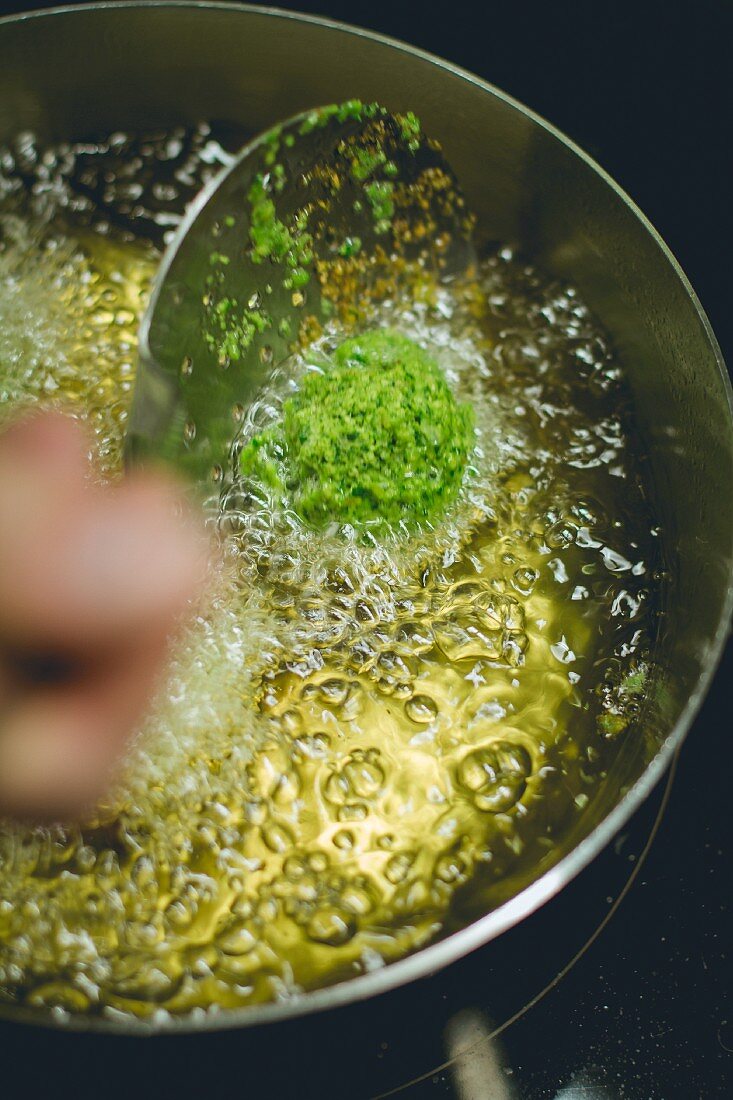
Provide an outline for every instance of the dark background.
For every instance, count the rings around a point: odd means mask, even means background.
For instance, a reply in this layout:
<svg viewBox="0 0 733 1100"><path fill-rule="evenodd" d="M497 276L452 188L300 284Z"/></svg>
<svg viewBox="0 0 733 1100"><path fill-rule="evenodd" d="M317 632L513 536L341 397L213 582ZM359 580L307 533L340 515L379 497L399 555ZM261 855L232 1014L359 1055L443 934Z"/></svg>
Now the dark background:
<svg viewBox="0 0 733 1100"><path fill-rule="evenodd" d="M731 117L728 104L733 38L733 3L723 0L663 2L510 3L353 3L303 0L292 8L351 22L410 42L477 73L539 112L594 156L639 204L677 256L707 311L729 363L733 361L733 282L731 278ZM730 646L724 664L682 753L668 809L642 873L603 934L556 989L503 1035L505 1068L521 1100L696 1100L733 1095L733 1010L730 966L733 837L730 791L731 782L733 653ZM334 1092L326 1082L315 1094L305 1084L300 1095L345 1100L367 1093L372 1068L354 1049L357 1091L348 1084ZM403 1094L416 1100L460 1095L446 1075L437 1074ZM239 1086L223 1094L279 1099L283 1092L248 1076L245 1059ZM167 1093L164 1074L155 1084L140 1077L136 1096L191 1095L181 1080ZM460 1005L466 966L449 971L441 995ZM27 1065L42 1049L21 1040L17 1053ZM426 1049L423 1070L430 1070L443 1055ZM31 1085L7 1096L41 1096ZM5 3L7 13L38 5ZM13 1050L0 1034L4 1064ZM475 973L483 964L480 952L471 964ZM59 1081L55 1095L69 1095Z"/></svg>
<svg viewBox="0 0 733 1100"><path fill-rule="evenodd" d="M589 152L624 187L656 226L680 261L709 314L729 363L733 357L731 245L732 126L728 104L733 66L733 2L729 0L593 0L533 2L529 0L444 0L440 3L393 0L302 0L298 3L272 5L349 22L395 37L441 56L489 80L547 118ZM0 12L55 6L50 3L0 0Z"/></svg>

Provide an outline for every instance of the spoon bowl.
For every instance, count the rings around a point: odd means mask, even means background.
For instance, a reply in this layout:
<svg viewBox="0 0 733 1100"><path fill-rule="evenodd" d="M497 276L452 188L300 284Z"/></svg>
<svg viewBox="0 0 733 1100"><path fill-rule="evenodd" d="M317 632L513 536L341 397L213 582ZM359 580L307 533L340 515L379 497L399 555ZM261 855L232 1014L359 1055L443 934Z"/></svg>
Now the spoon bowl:
<svg viewBox="0 0 733 1100"><path fill-rule="evenodd" d="M133 461L154 457L173 463L201 485L226 479L232 438L243 410L269 368L320 331L323 323L335 313L347 331L366 319L371 301L396 293L418 273L445 280L467 272L473 263L472 220L454 175L436 142L426 136L414 114L394 115L377 104L353 100L300 113L257 137L198 195L172 241L160 269L140 334L139 367L127 441L127 456Z"/></svg>

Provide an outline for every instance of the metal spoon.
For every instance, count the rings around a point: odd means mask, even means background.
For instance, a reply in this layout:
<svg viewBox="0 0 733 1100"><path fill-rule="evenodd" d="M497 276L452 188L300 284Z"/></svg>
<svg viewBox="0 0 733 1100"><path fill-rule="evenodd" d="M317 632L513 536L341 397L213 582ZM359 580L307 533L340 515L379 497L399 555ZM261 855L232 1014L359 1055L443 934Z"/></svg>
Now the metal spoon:
<svg viewBox="0 0 733 1100"><path fill-rule="evenodd" d="M129 461L153 457L172 462L201 484L222 481L238 419L271 368L317 332L323 321L335 312L345 328L367 323L371 302L398 292L418 276L444 279L466 271L475 260L471 240L472 221L464 199L437 143L425 136L415 116L392 114L378 105L352 101L303 113L257 137L197 196L165 254L140 331L138 375L126 446Z"/></svg>

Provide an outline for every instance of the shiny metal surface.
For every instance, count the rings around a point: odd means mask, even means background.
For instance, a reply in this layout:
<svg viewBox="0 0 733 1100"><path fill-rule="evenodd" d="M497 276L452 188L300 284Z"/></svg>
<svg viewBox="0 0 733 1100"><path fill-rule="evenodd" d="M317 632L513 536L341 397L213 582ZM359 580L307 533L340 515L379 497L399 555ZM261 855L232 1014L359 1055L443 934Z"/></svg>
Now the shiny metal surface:
<svg viewBox="0 0 733 1100"><path fill-rule="evenodd" d="M664 773L697 712L727 637L733 600L733 396L720 352L695 294L663 242L625 194L590 159L544 121L482 81L432 57L377 36L322 21L231 5L156 2L64 9L0 21L0 140L28 128L48 139L81 138L103 130L165 126L206 117L240 122L253 132L312 105L353 97L381 100L391 111L414 109L442 144L478 217L481 238L515 241L545 269L572 280L615 340L633 390L639 427L647 443L657 512L664 528L668 567L659 655L667 675L645 713L645 738L627 739L599 797L551 868L534 881L517 882L513 898L465 928L389 967L292 1001L171 1026L178 1029L233 1027L329 1008L383 991L442 967L515 924L563 887L615 834ZM144 1031L150 1027L80 1019L71 1026Z"/></svg>

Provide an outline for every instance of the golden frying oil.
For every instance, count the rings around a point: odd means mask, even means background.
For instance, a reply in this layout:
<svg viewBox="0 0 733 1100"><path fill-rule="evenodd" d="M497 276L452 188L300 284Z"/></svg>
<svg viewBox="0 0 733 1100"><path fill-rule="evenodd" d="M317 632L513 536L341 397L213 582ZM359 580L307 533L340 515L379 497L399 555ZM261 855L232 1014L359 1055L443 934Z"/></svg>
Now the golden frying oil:
<svg viewBox="0 0 733 1100"><path fill-rule="evenodd" d="M548 858L592 800L618 745L597 722L604 692L647 660L653 637L655 541L634 459L621 376L604 336L572 289L554 284L503 249L483 263L481 302L446 289L421 302L385 303L382 319L431 348L458 394L474 401L480 444L462 499L440 529L377 546L347 532L311 533L268 498L266 487L241 480L228 487L218 513L225 562L208 611L192 624L169 668L158 702L132 747L120 783L94 821L82 828L0 825L0 996L63 1013L130 1014L164 1021L170 1014L238 1006L290 996L381 966L440 935L465 890L510 893L513 879ZM94 428L101 476L116 477L134 376L136 328L164 233L210 167L226 158L205 128L133 142L128 138L43 153L27 137L3 159L7 176L0 222L0 415L29 402L68 402ZM244 434L274 418L288 386L320 348L282 367L243 420ZM101 164L113 156L117 182L113 196L74 206L76 162L94 177L94 148Z"/></svg>

